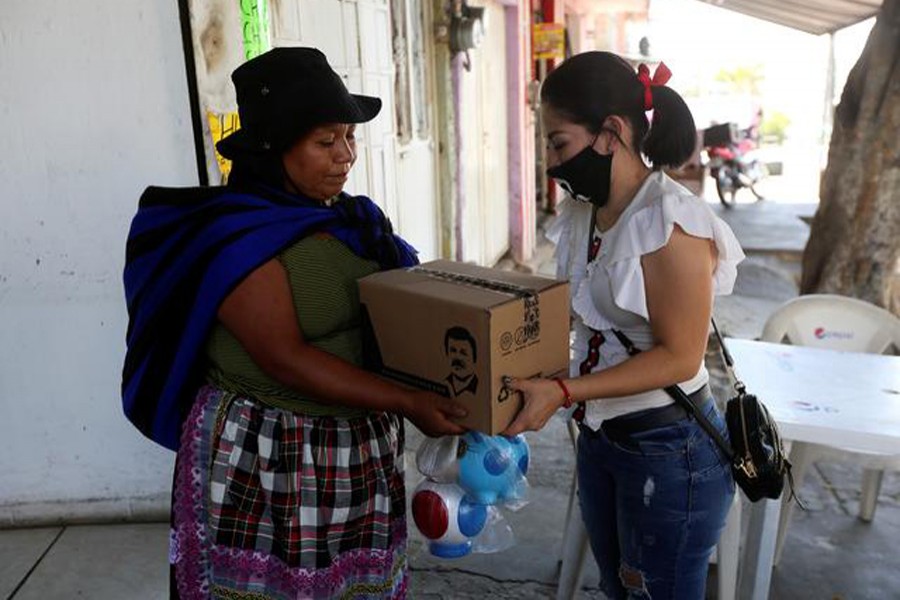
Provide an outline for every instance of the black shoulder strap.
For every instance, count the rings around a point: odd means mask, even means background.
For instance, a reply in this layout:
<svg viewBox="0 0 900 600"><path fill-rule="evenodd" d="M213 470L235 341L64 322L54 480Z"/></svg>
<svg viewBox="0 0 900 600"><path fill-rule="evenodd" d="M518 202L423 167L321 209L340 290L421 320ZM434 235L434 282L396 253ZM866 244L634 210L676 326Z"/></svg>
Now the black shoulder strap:
<svg viewBox="0 0 900 600"><path fill-rule="evenodd" d="M728 374L734 388L739 394L744 394L746 390L744 383L738 378L734 368L734 363L733 358L728 349L714 319L711 319L714 332L719 344L720 353L722 357Z"/></svg>
<svg viewBox="0 0 900 600"><path fill-rule="evenodd" d="M688 414L692 416L715 442L729 460L733 462L734 454L731 447L690 398L677 384L663 388L675 401L684 407ZM633 356L641 352L621 330L613 329L613 333L626 350L629 355ZM724 345L719 336L720 344L724 351ZM716 328L717 337L719 335Z"/></svg>

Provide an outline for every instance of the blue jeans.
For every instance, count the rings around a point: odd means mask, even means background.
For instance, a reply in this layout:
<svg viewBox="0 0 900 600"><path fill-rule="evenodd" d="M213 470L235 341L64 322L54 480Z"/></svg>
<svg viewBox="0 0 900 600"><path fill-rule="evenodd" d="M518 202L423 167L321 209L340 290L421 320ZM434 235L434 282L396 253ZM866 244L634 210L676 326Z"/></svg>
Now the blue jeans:
<svg viewBox="0 0 900 600"><path fill-rule="evenodd" d="M583 430L578 440L577 468L580 506L592 549L600 570L601 588L613 600L640 598L690 600L704 598L709 558L717 543L735 492L735 487L727 461L710 437L694 419L686 418L661 427L631 434L631 444L625 445L613 442L601 431ZM723 418L713 402L707 402L704 413L728 440Z"/></svg>

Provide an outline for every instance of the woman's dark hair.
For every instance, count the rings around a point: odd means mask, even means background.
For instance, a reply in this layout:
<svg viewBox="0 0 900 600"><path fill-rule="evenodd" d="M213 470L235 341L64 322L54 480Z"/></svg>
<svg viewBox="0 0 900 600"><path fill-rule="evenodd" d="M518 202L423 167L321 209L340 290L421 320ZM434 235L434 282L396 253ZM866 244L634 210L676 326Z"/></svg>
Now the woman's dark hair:
<svg viewBox="0 0 900 600"><path fill-rule="evenodd" d="M307 125L287 138L291 141L261 153L241 152L236 155L232 161L232 166L227 181L228 187L235 187L246 188L261 184L283 190L285 173L283 161L283 154L306 135L313 130L314 126Z"/></svg>
<svg viewBox="0 0 900 600"><path fill-rule="evenodd" d="M653 120L651 127L644 109L644 88L631 65L617 55L607 52L593 51L576 55L566 60L548 75L541 88L541 101L549 105L567 120L584 126L593 133L599 133L606 118L615 115L628 121L634 133L633 146L635 152L644 154L655 169L665 166L679 167L693 154L697 141L696 127L689 108L678 93L666 86L652 86Z"/></svg>
<svg viewBox="0 0 900 600"><path fill-rule="evenodd" d="M237 188L249 188L261 184L278 189L284 189L284 170L281 153L271 151L261 154L240 154L234 158L227 181L228 187Z"/></svg>

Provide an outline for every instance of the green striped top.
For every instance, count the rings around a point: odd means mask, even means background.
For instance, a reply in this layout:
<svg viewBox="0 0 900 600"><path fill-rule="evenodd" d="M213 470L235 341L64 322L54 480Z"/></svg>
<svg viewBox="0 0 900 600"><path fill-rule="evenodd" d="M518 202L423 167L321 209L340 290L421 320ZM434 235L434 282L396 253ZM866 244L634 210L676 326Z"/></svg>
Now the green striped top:
<svg viewBox="0 0 900 600"><path fill-rule="evenodd" d="M355 365L362 365L360 304L356 280L379 270L377 262L360 258L339 240L327 234L313 234L288 247L278 258L287 271L298 322L306 342ZM367 414L367 410L319 402L281 384L262 371L237 340L221 323L216 323L206 345L206 354L208 361L207 380L224 390L255 399L267 405L313 416L331 416L350 418Z"/></svg>

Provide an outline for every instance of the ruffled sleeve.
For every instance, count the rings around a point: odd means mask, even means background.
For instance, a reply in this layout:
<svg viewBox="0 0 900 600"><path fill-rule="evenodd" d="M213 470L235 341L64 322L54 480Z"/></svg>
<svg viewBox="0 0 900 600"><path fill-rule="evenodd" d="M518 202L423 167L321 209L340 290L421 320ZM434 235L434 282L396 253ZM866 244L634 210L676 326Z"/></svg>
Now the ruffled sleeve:
<svg viewBox="0 0 900 600"><path fill-rule="evenodd" d="M545 233L546 237L556 245L555 256L557 267L557 279L569 279L572 291L576 290L586 274L587 256L587 236L591 223L591 205L586 203L573 200L567 197L557 204L557 217Z"/></svg>
<svg viewBox="0 0 900 600"><path fill-rule="evenodd" d="M598 308L592 292L593 282L596 278L596 271L602 270L597 261L586 266L586 271L582 277L576 284L573 280L571 285L572 293L572 310L588 328L595 330L607 330L620 327L601 312Z"/></svg>
<svg viewBox="0 0 900 600"><path fill-rule="evenodd" d="M654 199L631 215L614 237L607 259L600 261L608 276L611 292L616 306L649 320L641 257L665 247L676 224L689 235L713 240L719 254L713 278L713 291L715 295L727 295L732 292L737 273L737 265L745 256L735 236L728 225L714 214L706 203L692 195L669 192Z"/></svg>

